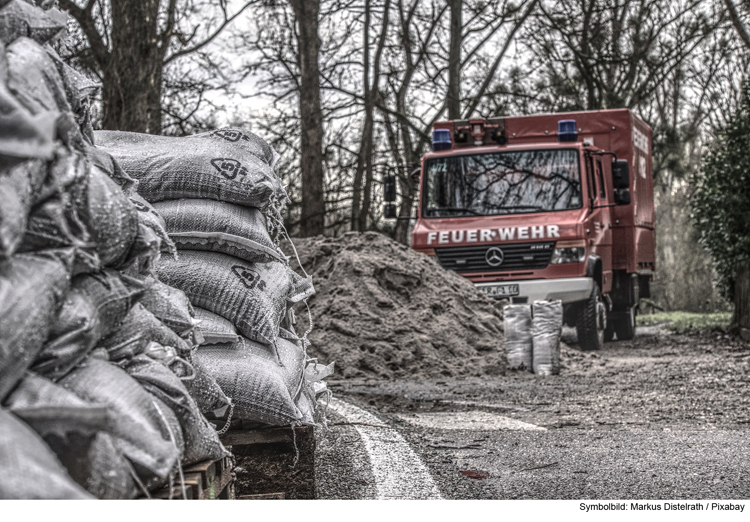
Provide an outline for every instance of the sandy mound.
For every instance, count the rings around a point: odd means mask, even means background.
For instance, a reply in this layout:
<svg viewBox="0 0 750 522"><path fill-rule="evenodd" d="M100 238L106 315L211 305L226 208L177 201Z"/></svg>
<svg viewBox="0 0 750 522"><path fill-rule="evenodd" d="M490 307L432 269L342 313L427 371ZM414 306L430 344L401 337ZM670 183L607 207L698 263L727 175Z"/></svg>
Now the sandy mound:
<svg viewBox="0 0 750 522"><path fill-rule="evenodd" d="M502 310L498 303L477 291L469 281L440 267L436 261L377 233L349 233L339 238L320 237L304 239L295 237L294 242L305 270L312 275L317 293L309 302L314 324L310 354L324 361L336 361L337 378L432 378L444 376L495 375L504 373L507 366L503 347ZM307 323L305 314L298 313L297 329L302 331Z"/></svg>

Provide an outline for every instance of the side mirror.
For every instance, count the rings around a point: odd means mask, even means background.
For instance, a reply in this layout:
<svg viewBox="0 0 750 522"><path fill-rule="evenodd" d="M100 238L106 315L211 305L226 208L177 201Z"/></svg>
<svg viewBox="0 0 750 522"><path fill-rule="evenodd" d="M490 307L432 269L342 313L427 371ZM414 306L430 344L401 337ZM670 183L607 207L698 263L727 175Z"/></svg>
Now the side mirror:
<svg viewBox="0 0 750 522"><path fill-rule="evenodd" d="M393 203L386 203L384 207L384 218L387 219L395 219L398 217L396 205Z"/></svg>
<svg viewBox="0 0 750 522"><path fill-rule="evenodd" d="M415 182L418 182L420 178L421 174L421 168L418 168L413 171L412 171L410 175L411 179Z"/></svg>
<svg viewBox="0 0 750 522"><path fill-rule="evenodd" d="M615 189L614 194L615 205L629 205L631 202L631 194L629 189L625 188L618 188L620 189Z"/></svg>
<svg viewBox="0 0 750 522"><path fill-rule="evenodd" d="M613 161L612 166L613 183L615 189L625 189L629 188L630 184L629 166L627 160L621 160L620 159Z"/></svg>
<svg viewBox="0 0 750 522"><path fill-rule="evenodd" d="M392 174L388 174L384 176L383 184L384 186L384 201L387 203L392 203L396 201L397 192L396 185L396 176Z"/></svg>

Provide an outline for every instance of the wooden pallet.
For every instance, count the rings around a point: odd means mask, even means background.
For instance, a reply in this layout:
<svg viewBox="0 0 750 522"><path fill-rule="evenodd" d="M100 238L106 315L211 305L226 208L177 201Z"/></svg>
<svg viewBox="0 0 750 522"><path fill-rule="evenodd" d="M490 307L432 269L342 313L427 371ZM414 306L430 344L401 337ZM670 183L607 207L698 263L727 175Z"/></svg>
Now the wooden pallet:
<svg viewBox="0 0 750 522"><path fill-rule="evenodd" d="M213 500L218 499L235 499L233 465L233 457L226 457L217 461L206 461L183 468L185 495L187 499ZM170 497L170 487L165 487L151 494L153 499L183 499L183 491L180 484L176 484L172 488Z"/></svg>
<svg viewBox="0 0 750 522"><path fill-rule="evenodd" d="M236 460L236 491L238 499L313 499L317 496L314 472L315 435L313 426L301 426L294 429L286 428L230 429L220 437L223 444L231 450Z"/></svg>

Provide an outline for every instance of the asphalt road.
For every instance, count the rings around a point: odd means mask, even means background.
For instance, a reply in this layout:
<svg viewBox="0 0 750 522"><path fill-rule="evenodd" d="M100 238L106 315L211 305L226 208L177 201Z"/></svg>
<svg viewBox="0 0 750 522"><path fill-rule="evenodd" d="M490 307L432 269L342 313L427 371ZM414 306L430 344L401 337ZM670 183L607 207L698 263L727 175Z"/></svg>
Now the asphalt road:
<svg viewBox="0 0 750 522"><path fill-rule="evenodd" d="M563 367L560 376L543 377L517 372L491 378L418 382L400 381L333 382L332 387L338 400L329 411L329 431L319 430L317 482L320 499L412 498L497 499L750 499L750 408L750 347L721 334L678 335L654 328L642 330L635 341L609 343L598 353L579 352L568 331L562 354ZM416 460L400 454L411 450Z"/></svg>

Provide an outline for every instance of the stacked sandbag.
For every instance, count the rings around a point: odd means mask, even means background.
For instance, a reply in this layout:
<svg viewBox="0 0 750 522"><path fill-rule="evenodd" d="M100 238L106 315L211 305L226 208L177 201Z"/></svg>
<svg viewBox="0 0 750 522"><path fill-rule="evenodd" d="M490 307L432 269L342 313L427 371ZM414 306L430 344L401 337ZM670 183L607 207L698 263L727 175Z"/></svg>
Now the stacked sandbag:
<svg viewBox="0 0 750 522"><path fill-rule="evenodd" d="M509 305L504 307L504 328L505 342L508 364L511 369L532 371L533 346L531 328L532 330L532 314L531 307L520 304L518 305Z"/></svg>
<svg viewBox="0 0 750 522"><path fill-rule="evenodd" d="M533 320L532 334L533 338L533 365L534 373L547 376L560 374L560 343L563 315L563 307L560 300L554 301L534 301L532 306Z"/></svg>
<svg viewBox="0 0 750 522"><path fill-rule="evenodd" d="M561 301L549 301L539 300L530 305L522 304L504 306L504 325L507 357L509 366L513 369L529 371L539 375L547 376L560 374L560 343L563 315L563 309Z"/></svg>
<svg viewBox="0 0 750 522"><path fill-rule="evenodd" d="M138 193L150 203L163 220L170 239L177 247L177 256L162 256L154 270L160 281L185 293L196 311L202 343L191 359L197 375L205 370L233 403L223 420L237 419L266 425L288 425L313 424L317 396L327 391L320 372L305 372L309 365L316 366L306 355L307 339L294 333L293 306L306 300L314 292L311 279L296 274L278 245L284 231L281 215L287 196L274 168L278 155L262 139L243 129L232 128L180 138L111 131L95 132L96 144L115 158L128 175L138 180ZM204 388L200 402L216 407L216 395Z"/></svg>
<svg viewBox="0 0 750 522"><path fill-rule="evenodd" d="M5 471L0 498L133 498L180 476L180 465L222 458L228 454L202 411L228 410L229 402L210 373L199 364L192 365L193 351L202 340L193 311L185 294L158 281L153 270L157 260L176 251L155 208L135 192L137 183L106 150L94 146L89 109L95 84L64 63L48 43L65 29L66 19L57 9L44 10L24 0L0 1L0 276L0 467Z"/></svg>

